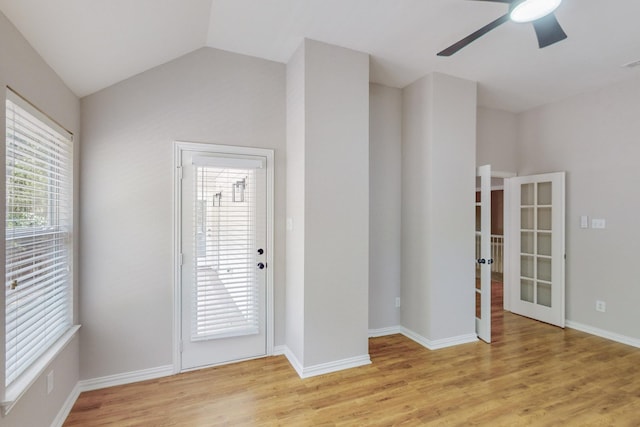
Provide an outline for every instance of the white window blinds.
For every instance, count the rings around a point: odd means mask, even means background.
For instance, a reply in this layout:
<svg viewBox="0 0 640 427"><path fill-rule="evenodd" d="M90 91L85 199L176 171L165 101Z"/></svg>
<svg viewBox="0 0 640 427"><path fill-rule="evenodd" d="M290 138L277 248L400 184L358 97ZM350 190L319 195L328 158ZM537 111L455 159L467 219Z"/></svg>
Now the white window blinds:
<svg viewBox="0 0 640 427"><path fill-rule="evenodd" d="M256 174L260 169L241 169L222 166L196 166L195 193L195 245L196 263L193 292L192 341L259 333L258 281L256 270Z"/></svg>
<svg viewBox="0 0 640 427"><path fill-rule="evenodd" d="M72 157L72 137L16 95L8 91L6 105L6 236L6 298L5 387L14 381L40 357L58 339L71 327L71 285L70 281L72 188L71 183Z"/></svg>

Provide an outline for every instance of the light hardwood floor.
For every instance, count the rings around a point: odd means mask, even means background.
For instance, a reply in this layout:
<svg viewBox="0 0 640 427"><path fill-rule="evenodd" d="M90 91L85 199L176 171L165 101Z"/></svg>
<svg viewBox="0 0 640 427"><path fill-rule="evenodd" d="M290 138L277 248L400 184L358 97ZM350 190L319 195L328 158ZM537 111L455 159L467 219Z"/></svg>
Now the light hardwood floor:
<svg viewBox="0 0 640 427"><path fill-rule="evenodd" d="M370 340L371 365L322 376L301 380L282 355L213 368L135 384L82 393L64 426L209 426L277 425L290 426L322 425L327 426L391 425L414 426L424 425L461 426L465 425L510 426L530 425L535 426L640 426L640 350L573 330L564 330L504 312L496 312L499 322L494 324L493 344L473 343L431 352L400 334Z"/></svg>

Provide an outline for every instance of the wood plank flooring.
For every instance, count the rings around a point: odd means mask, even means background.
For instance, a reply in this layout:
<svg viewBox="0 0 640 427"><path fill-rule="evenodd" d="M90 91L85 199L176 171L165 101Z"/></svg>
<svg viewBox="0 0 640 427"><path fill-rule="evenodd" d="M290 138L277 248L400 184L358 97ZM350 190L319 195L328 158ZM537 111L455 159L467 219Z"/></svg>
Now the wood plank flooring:
<svg viewBox="0 0 640 427"><path fill-rule="evenodd" d="M469 425L492 426L640 426L640 350L573 330L564 330L504 312L499 312L500 326L494 324L494 344L478 342L430 352L401 334L370 339L371 365L317 377L301 380L283 356L272 357L196 371L145 382L82 393L64 426L309 426L392 426L464 426Z"/></svg>

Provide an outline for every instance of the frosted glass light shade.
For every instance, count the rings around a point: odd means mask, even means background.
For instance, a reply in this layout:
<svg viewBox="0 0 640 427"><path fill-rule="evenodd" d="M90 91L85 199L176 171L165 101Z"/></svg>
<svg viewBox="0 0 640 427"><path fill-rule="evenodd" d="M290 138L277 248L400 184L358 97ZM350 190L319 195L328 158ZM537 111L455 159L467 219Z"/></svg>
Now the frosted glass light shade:
<svg viewBox="0 0 640 427"><path fill-rule="evenodd" d="M534 21L543 17L553 12L560 4L562 0L524 0L514 6L510 13L510 18L512 21L521 23Z"/></svg>

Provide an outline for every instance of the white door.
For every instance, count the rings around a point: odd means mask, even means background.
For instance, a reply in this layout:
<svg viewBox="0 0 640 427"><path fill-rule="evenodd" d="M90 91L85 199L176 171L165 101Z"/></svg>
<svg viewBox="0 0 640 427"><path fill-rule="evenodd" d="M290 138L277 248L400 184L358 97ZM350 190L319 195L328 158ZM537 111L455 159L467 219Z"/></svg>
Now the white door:
<svg viewBox="0 0 640 427"><path fill-rule="evenodd" d="M561 327L565 326L565 172L559 172L539 175L518 177L505 180L505 185L509 185L511 196L510 207L511 229L511 308L512 312Z"/></svg>
<svg viewBox="0 0 640 427"><path fill-rule="evenodd" d="M182 178L181 183L181 238L182 266L180 274L181 324L181 370L185 370L267 355L266 305L267 257L267 158L259 156L190 151L181 151Z"/></svg>
<svg viewBox="0 0 640 427"><path fill-rule="evenodd" d="M480 200L476 202L476 224L480 224L479 236L478 240L478 231L476 231L476 260L479 271L480 278L479 283L476 278L475 296L476 306L476 332L479 338L488 343L491 343L491 265L494 261L491 257L491 165L486 165L477 168L477 175L480 179Z"/></svg>

